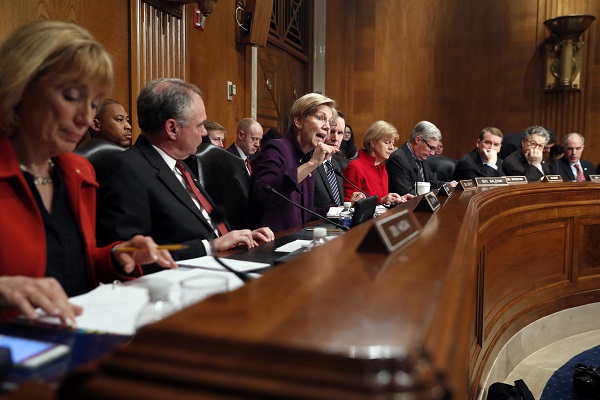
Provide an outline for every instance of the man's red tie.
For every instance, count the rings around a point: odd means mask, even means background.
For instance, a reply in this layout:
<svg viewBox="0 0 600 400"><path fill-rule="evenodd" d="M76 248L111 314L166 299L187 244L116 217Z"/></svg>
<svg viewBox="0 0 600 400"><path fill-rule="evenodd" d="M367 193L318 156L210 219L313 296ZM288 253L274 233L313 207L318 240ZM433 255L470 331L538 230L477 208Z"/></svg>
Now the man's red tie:
<svg viewBox="0 0 600 400"><path fill-rule="evenodd" d="M574 164L575 167L577 171L577 182L584 182L586 178L582 170L581 169L579 164Z"/></svg>
<svg viewBox="0 0 600 400"><path fill-rule="evenodd" d="M209 215L212 213L213 209L212 205L210 203L206 198L199 190L188 171L180 161L176 161L176 167L181 173L187 186L192 192L200 204ZM228 233L228 229L223 222L218 223L216 228L221 235Z"/></svg>
<svg viewBox="0 0 600 400"><path fill-rule="evenodd" d="M245 160L246 166L248 170L250 176L251 174L252 176L252 170L250 162L249 157L246 157Z"/></svg>

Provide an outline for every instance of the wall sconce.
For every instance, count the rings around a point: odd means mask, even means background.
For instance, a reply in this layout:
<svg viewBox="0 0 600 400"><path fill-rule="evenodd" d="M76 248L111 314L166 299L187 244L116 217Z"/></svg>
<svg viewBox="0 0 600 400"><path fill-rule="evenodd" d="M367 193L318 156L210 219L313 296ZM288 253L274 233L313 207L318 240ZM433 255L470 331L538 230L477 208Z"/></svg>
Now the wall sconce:
<svg viewBox="0 0 600 400"><path fill-rule="evenodd" d="M183 4L188 3L192 3L197 2L198 6L198 8L204 17L208 17L213 11L218 0L199 0L195 1L191 0L168 0L175 3L179 3Z"/></svg>
<svg viewBox="0 0 600 400"><path fill-rule="evenodd" d="M215 6L218 1L219 0L199 0L197 1L198 7L203 16L208 17L213 11Z"/></svg>
<svg viewBox="0 0 600 400"><path fill-rule="evenodd" d="M584 41L579 42L579 38L596 18L590 15L567 15L545 20L544 24L549 30L551 34L547 41L546 48L546 91L580 91L580 82L584 49Z"/></svg>

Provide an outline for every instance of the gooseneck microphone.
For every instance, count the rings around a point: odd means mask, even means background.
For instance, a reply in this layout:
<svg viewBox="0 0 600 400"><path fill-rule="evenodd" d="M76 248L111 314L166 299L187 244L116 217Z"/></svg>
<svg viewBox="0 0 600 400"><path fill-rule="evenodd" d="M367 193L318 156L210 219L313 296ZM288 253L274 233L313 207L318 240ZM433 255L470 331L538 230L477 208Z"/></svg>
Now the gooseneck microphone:
<svg viewBox="0 0 600 400"><path fill-rule="evenodd" d="M236 270L229 266L225 264L217 254L214 244L213 240L209 240L209 244L214 260L219 264L228 271L232 273L241 280L245 283L252 279L249 275L243 272ZM213 230L217 230L217 225L225 221L226 214L222 206L215 206L212 212L210 213L211 223Z"/></svg>
<svg viewBox="0 0 600 400"><path fill-rule="evenodd" d="M367 197L372 197L369 195L354 184L343 175L342 172L337 169L334 169L334 173L339 176L346 182L355 189L366 196ZM399 204L397 202L393 202L389 205L384 204L378 200L377 203L382 206L388 209L390 209L395 207Z"/></svg>
<svg viewBox="0 0 600 400"><path fill-rule="evenodd" d="M337 223L311 210L301 205L294 202L279 192L271 186L267 185L263 189L274 194L280 197L296 207L301 209L322 220L327 222L344 231L348 230L348 227Z"/></svg>

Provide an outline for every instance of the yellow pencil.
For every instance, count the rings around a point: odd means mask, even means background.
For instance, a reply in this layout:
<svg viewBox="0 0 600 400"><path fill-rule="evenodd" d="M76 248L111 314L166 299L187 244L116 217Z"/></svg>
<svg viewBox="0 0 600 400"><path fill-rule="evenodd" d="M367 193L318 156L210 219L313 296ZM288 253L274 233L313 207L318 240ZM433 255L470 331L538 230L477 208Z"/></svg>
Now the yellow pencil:
<svg viewBox="0 0 600 400"><path fill-rule="evenodd" d="M171 244L169 245L161 245L157 246L157 249L162 250L167 250L174 251L187 249L188 247L187 245L177 244ZM144 251L145 249L133 247L122 247L120 248L113 248L114 253L115 252L122 253L129 253L137 251Z"/></svg>

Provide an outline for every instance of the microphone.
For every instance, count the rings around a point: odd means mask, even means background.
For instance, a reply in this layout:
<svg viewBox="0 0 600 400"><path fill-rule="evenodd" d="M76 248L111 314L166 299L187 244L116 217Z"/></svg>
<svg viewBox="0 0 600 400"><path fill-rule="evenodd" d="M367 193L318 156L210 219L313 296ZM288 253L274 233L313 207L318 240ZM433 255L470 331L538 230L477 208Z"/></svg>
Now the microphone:
<svg viewBox="0 0 600 400"><path fill-rule="evenodd" d="M339 176L346 182L350 185L355 189L366 196L367 197L372 197L369 195L354 184L345 177L342 173L342 172L337 169L334 169L334 173ZM377 203L382 206L388 209L390 209L395 207L399 204L398 203L394 201L389 205L384 204L378 200Z"/></svg>
<svg viewBox="0 0 600 400"><path fill-rule="evenodd" d="M279 192L271 186L268 185L264 187L264 191L265 190L274 194L275 194L288 202L296 207L297 207L326 222L330 223L343 231L350 229L343 225L337 223L301 205L294 202Z"/></svg>
<svg viewBox="0 0 600 400"><path fill-rule="evenodd" d="M217 252L215 248L213 240L210 240L209 243L212 254L215 261L228 271L232 273L241 280L245 283L252 279L249 275L243 272L238 271L227 265L218 257ZM222 206L215 205L212 212L210 213L211 223L213 230L216 230L217 225L225 221L226 217L226 212Z"/></svg>

